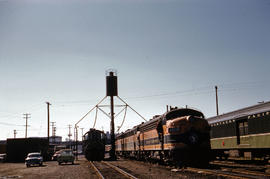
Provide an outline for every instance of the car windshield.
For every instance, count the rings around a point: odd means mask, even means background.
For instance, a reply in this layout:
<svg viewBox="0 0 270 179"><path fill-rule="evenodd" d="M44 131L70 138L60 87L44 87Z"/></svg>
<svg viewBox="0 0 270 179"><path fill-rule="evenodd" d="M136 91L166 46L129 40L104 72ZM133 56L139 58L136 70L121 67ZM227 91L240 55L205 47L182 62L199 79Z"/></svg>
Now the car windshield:
<svg viewBox="0 0 270 179"><path fill-rule="evenodd" d="M72 155L72 151L63 151L62 154L67 155Z"/></svg>
<svg viewBox="0 0 270 179"><path fill-rule="evenodd" d="M41 157L41 155L39 154L29 154L28 157Z"/></svg>

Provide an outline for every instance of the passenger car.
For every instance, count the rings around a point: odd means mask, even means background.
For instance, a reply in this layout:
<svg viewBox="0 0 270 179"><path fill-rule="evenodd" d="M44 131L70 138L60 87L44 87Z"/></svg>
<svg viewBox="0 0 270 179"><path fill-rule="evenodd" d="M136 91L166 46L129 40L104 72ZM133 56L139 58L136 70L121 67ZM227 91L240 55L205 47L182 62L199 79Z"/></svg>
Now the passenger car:
<svg viewBox="0 0 270 179"><path fill-rule="evenodd" d="M42 166L43 162L43 158L40 153L36 152L32 153L30 153L28 154L26 160L25 158L25 163L27 167L30 167L32 165L37 165Z"/></svg>
<svg viewBox="0 0 270 179"><path fill-rule="evenodd" d="M212 117L207 119L211 127L211 146L215 156L220 159L235 158L258 160L259 158L268 161L270 156L270 100L269 102L265 102L230 112L217 116Z"/></svg>
<svg viewBox="0 0 270 179"><path fill-rule="evenodd" d="M63 149L65 150L61 150L57 158L58 164L60 165L61 163L65 163L72 162L70 163L74 164L75 156L74 158L73 151L70 149Z"/></svg>

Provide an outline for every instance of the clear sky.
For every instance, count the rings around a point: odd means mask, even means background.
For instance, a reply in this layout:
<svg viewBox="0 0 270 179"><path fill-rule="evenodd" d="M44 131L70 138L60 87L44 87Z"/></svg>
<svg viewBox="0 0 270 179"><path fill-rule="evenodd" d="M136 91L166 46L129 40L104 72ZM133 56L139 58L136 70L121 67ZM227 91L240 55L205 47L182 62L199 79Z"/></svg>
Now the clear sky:
<svg viewBox="0 0 270 179"><path fill-rule="evenodd" d="M13 137L13 130L17 130L17 137L25 137L23 113L30 113L28 136L47 136L47 121L46 100L51 103L51 121L56 122L57 129L56 134L67 138L69 124L73 125L100 100L105 96L105 71L110 68L118 69L119 95L143 116L148 119L155 115L164 113L167 105L182 107L186 105L199 109L208 117L214 116L216 112L215 105L215 84L219 89L219 112L223 113L256 104L260 101L270 101L270 20L270 0L108 0L0 0L0 136L0 140ZM143 121L128 109L126 121L121 129L123 131ZM109 130L110 120L99 112L96 128L100 129ZM78 126L84 128L84 132L93 126L94 114L91 114ZM116 121L116 127L123 121L121 115Z"/></svg>

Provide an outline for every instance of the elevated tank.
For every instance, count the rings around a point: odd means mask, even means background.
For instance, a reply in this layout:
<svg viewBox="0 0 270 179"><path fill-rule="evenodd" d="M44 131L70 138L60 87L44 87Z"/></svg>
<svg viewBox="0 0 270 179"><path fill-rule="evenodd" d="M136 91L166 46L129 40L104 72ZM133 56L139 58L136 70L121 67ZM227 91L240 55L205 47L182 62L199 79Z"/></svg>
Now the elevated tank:
<svg viewBox="0 0 270 179"><path fill-rule="evenodd" d="M110 70L106 72L106 95L109 96L118 96L118 92L117 79L117 75L116 71Z"/></svg>

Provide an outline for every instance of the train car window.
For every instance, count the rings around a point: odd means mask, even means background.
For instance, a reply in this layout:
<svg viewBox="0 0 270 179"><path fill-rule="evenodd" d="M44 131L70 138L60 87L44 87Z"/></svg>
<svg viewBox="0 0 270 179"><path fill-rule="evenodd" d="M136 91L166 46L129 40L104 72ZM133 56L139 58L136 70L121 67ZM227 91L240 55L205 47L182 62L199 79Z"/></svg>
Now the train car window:
<svg viewBox="0 0 270 179"><path fill-rule="evenodd" d="M248 122L246 120L244 123L244 135L248 135Z"/></svg>
<svg viewBox="0 0 270 179"><path fill-rule="evenodd" d="M237 126L239 133L240 136L248 135L248 124L247 120L245 120L237 122Z"/></svg>
<svg viewBox="0 0 270 179"><path fill-rule="evenodd" d="M239 134L240 136L244 135L244 126L242 122L240 122L238 126L239 130Z"/></svg>

